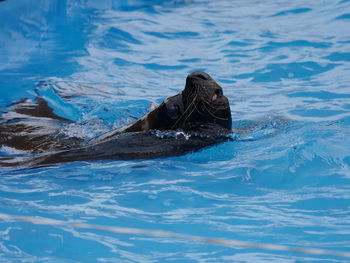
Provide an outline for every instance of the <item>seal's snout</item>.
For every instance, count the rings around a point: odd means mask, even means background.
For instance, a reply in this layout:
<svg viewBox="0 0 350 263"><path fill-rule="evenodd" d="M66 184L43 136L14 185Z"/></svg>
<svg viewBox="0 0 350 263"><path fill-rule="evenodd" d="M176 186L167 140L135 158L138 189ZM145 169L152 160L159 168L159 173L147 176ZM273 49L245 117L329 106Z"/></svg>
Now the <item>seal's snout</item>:
<svg viewBox="0 0 350 263"><path fill-rule="evenodd" d="M212 99L212 102L216 101L216 100L221 98L223 97L223 93L222 89L218 88L217 87L214 91L214 96L213 94L211 101Z"/></svg>

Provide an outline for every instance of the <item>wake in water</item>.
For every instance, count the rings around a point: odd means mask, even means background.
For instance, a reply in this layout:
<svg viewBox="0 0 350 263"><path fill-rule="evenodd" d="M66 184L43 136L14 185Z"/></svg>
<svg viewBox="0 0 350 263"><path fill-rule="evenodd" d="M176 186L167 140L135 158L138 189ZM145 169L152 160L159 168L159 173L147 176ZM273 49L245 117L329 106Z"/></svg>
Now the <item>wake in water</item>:
<svg viewBox="0 0 350 263"><path fill-rule="evenodd" d="M0 126L1 150L3 154L0 160L0 166L10 166L27 165L32 166L74 161L109 159L129 160L138 159L161 158L180 155L199 150L203 148L227 141L248 141L274 135L286 127L288 122L282 118L274 118L257 122L243 121L235 123L232 130L230 110L227 98L223 94L222 89L210 76L203 72L195 72L187 77L186 86L183 92L168 99L148 114L131 125L94 137L85 130L85 126L71 120L70 116L74 116L74 107L71 106L47 84L40 83L42 88L38 93L43 95L43 89L50 103L58 107L65 117L59 116L42 97L38 97L33 101L26 99L10 106L8 111L1 118Z"/></svg>
<svg viewBox="0 0 350 263"><path fill-rule="evenodd" d="M167 99L149 113L131 125L103 134L87 141L83 136L70 136L70 133L61 133L75 123L67 118L57 115L43 98L37 97L34 102L25 100L11 106L9 111L2 117L0 129L1 146L10 147L22 151L26 151L34 156L12 156L2 157L0 165L4 166L27 165L39 165L75 161L103 159L120 159L124 160L158 158L180 155L222 142L230 140L229 134L232 125L230 109L228 100L223 94L222 88L207 74L203 72L197 71L187 76L185 89L181 93ZM60 102L62 98L55 94L50 96ZM165 136L166 132L170 133L175 132L172 136ZM162 137L156 131L165 131Z"/></svg>

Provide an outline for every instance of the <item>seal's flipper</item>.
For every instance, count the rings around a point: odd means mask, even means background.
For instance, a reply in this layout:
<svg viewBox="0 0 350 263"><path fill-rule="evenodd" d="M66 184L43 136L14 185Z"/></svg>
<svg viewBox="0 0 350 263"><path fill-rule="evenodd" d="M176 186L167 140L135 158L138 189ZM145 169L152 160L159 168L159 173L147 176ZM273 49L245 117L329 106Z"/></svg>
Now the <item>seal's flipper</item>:
<svg viewBox="0 0 350 263"><path fill-rule="evenodd" d="M53 114L53 110L48 104L45 100L39 97L35 97L35 103L31 102L31 100L27 99L23 99L18 103L14 104L10 107L10 111L16 112L16 113L28 116L29 117L34 117L47 118L57 120L64 120L68 121L68 119L59 116L54 113Z"/></svg>
<svg viewBox="0 0 350 263"><path fill-rule="evenodd" d="M34 102L29 99L24 99L10 106L8 111L0 118L0 146L6 146L20 150L30 151L30 152L35 153L63 147L63 142L56 140L52 140L52 137L57 135L60 127L64 124L71 122L70 120L57 116L49 106L46 101L39 97Z"/></svg>

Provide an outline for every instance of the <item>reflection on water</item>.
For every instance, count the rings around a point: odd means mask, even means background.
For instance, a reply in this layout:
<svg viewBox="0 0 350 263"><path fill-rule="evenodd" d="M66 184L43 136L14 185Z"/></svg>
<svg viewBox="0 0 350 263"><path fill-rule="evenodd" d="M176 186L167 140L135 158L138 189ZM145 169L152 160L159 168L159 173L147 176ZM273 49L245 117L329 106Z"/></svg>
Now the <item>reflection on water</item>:
<svg viewBox="0 0 350 263"><path fill-rule="evenodd" d="M0 209L2 213L44 217L66 221L147 229L159 229L199 236L227 238L253 242L350 251L349 235L350 217L349 211L350 145L349 48L350 40L349 21L350 1L252 1L175 1L109 0L49 1L0 1L0 111L5 112L8 105L25 98L44 97L57 113L78 122L62 128L62 132L89 137L129 123L147 112L152 102L159 102L183 89L185 77L192 70L205 70L218 80L230 100L234 127L240 131L233 141L180 157L153 160L81 162L24 170L2 168L0 180ZM0 261L9 262L238 262L346 262L339 258L327 256L307 256L253 249L226 248L175 239L112 234L99 231L0 221ZM0 157L11 154L11 149L1 147ZM248 133L241 132L247 127L251 128Z"/></svg>

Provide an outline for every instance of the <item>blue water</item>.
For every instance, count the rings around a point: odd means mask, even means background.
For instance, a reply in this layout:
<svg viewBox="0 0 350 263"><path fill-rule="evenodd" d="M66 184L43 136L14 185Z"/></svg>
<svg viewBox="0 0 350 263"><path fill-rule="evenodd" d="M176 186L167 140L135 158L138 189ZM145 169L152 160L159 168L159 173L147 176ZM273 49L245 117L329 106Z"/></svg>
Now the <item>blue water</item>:
<svg viewBox="0 0 350 263"><path fill-rule="evenodd" d="M147 112L152 102L159 102L183 89L186 75L195 70L205 70L223 86L225 94L230 100L234 127L257 122L257 127L242 138L184 156L153 160L80 162L61 164L44 168L18 170L0 168L0 213L27 216L36 216L73 222L145 229L159 229L185 234L300 247L310 247L350 252L350 0L299 1L163 0L99 0L8 0L0 3L0 111L5 112L8 105L24 98L44 97L59 115L77 121L61 131L67 135L89 138L132 122ZM343 258L247 248L219 246L169 238L118 234L102 231L0 220L0 262L267 262L349 262ZM2 147L0 155L8 155L15 150ZM275 119L289 121L275 126Z"/></svg>

